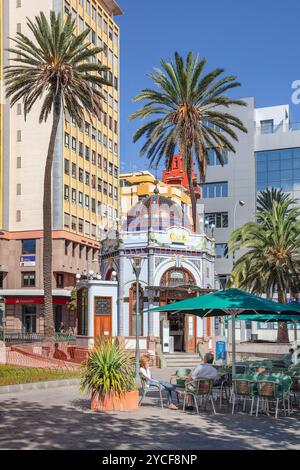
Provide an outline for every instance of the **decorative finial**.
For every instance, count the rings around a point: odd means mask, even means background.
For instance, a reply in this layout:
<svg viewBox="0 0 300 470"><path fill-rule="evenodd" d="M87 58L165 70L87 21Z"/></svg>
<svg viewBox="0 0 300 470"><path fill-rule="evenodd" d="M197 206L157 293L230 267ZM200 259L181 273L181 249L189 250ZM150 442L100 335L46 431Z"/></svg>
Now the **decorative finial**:
<svg viewBox="0 0 300 470"><path fill-rule="evenodd" d="M158 184L159 186L159 180L156 179L154 182L155 185L154 194L157 195L159 194L159 189Z"/></svg>

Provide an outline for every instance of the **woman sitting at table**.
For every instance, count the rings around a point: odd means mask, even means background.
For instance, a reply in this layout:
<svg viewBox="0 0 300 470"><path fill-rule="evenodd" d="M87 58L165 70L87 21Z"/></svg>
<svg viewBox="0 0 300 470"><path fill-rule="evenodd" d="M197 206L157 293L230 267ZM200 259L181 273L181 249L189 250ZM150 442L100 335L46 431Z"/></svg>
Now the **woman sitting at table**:
<svg viewBox="0 0 300 470"><path fill-rule="evenodd" d="M146 380L148 385L161 385L166 391L168 395L168 403L169 409L176 410L179 408L173 403L172 398L172 394L176 389L175 385L165 381L159 381L153 378L151 371L149 367L150 363L149 356L145 355L141 357L140 364L140 373Z"/></svg>

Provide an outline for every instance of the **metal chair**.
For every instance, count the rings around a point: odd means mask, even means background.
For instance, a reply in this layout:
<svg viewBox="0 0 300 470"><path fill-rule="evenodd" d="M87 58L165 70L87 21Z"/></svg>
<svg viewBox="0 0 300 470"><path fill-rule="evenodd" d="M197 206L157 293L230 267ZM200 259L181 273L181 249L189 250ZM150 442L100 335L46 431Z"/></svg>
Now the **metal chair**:
<svg viewBox="0 0 300 470"><path fill-rule="evenodd" d="M251 402L251 406L250 415L252 416L253 412L255 395L255 384L252 380L246 379L233 379L232 394L232 414L234 414L236 402L238 406L240 398L243 402L243 411L247 410L246 409L246 404L247 400Z"/></svg>
<svg viewBox="0 0 300 470"><path fill-rule="evenodd" d="M278 415L279 407L281 401L283 406L285 417L286 415L286 400L288 405L288 416L291 412L290 393L290 385L286 390L282 383L275 381L267 380L269 381L258 381L258 392L256 412L256 416L258 416L259 408L259 404L261 404L261 410L269 416L270 414L270 403L275 403L275 418L277 419Z"/></svg>
<svg viewBox="0 0 300 470"><path fill-rule="evenodd" d="M183 411L185 411L186 403L188 396L191 396L193 400L198 414L199 414L199 408L197 398L200 398L201 402L204 401L204 409L206 409L207 401L210 400L214 414L216 414L214 403L212 389L213 391L213 384L214 380L209 378L202 378L200 379L194 380L188 383L186 383L185 390L183 407Z"/></svg>
<svg viewBox="0 0 300 470"><path fill-rule="evenodd" d="M149 384L147 380L144 375L140 373L140 375L139 373L142 389L142 395L139 402L139 406L141 406L142 402L148 393L154 391L158 391L159 393L160 401L161 403L161 407L164 408L163 404L162 389L161 385L158 382L157 386L156 384Z"/></svg>

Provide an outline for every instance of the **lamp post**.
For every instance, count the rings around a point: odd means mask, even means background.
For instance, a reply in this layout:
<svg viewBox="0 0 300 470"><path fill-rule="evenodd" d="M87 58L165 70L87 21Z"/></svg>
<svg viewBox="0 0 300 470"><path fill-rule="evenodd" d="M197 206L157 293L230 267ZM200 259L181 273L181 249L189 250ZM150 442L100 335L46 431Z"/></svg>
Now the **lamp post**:
<svg viewBox="0 0 300 470"><path fill-rule="evenodd" d="M142 267L142 263L143 259L139 256L134 256L136 257L130 258L130 259L132 266L136 279L136 343L135 366L135 372L137 380L139 376L140 349L139 338L139 334L140 302L140 297L139 280Z"/></svg>
<svg viewBox="0 0 300 470"><path fill-rule="evenodd" d="M236 214L238 206L243 207L247 204L242 200L237 200L234 207L233 222L233 231L237 230L236 229ZM235 263L235 251L233 251L233 266Z"/></svg>

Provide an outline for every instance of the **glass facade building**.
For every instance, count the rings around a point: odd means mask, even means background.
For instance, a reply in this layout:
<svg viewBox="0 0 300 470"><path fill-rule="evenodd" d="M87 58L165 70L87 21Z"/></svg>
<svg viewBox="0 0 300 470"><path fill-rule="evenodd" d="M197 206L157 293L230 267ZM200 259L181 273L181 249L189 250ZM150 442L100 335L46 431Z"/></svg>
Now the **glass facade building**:
<svg viewBox="0 0 300 470"><path fill-rule="evenodd" d="M300 147L296 148L293 148L277 150L273 150L256 152L256 185L257 193L267 188L275 187L289 193L296 198L300 198Z"/></svg>

